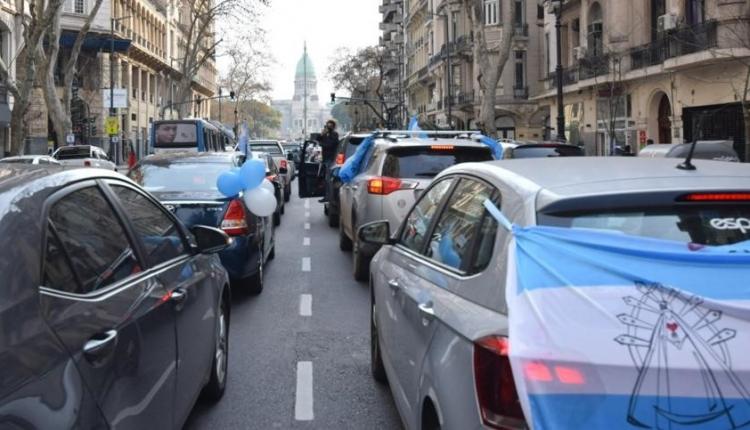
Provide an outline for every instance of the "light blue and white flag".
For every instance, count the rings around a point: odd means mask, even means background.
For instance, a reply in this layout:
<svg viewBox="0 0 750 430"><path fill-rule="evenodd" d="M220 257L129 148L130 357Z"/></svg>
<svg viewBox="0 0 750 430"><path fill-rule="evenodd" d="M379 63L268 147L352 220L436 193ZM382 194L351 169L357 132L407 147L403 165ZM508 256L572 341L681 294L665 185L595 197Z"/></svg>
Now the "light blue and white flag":
<svg viewBox="0 0 750 430"><path fill-rule="evenodd" d="M626 235L614 232L568 228L538 227L520 228L513 225L507 289L511 365L525 415L533 429L750 429L750 250L749 242L723 247L708 247ZM509 226L508 220L500 219L502 225Z"/></svg>

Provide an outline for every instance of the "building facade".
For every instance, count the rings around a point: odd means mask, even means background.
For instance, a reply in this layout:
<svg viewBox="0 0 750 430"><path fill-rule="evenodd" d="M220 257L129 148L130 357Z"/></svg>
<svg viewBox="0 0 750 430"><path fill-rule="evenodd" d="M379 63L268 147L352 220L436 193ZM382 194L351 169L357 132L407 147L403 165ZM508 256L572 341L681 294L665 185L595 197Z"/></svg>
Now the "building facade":
<svg viewBox="0 0 750 430"><path fill-rule="evenodd" d="M657 143L676 143L697 140L733 140L738 154L744 153L745 132L741 105L750 58L750 29L744 1L705 0L567 0L561 6L561 39L565 124L565 135L570 142L585 145L589 154L610 155L616 146L627 146L636 151L650 139ZM544 91L537 99L550 110L550 126L554 127L557 114L555 68L557 61L554 11L548 6L545 18L545 69L548 73Z"/></svg>
<svg viewBox="0 0 750 430"><path fill-rule="evenodd" d="M297 64L294 81L294 94L292 100L278 100L272 101L272 107L282 114L280 135L282 139L297 139L312 133L320 132L325 122L329 119L331 114L330 109L322 105L319 98L317 88L317 79L314 66L305 46L303 54Z"/></svg>
<svg viewBox="0 0 750 430"><path fill-rule="evenodd" d="M383 4L378 8L381 15L380 29L382 33L380 40L380 45L383 49L384 97L389 106L397 106L388 120L392 128L402 128L407 121L406 108L404 101L404 87L403 83L405 62L404 27L404 0L383 0Z"/></svg>

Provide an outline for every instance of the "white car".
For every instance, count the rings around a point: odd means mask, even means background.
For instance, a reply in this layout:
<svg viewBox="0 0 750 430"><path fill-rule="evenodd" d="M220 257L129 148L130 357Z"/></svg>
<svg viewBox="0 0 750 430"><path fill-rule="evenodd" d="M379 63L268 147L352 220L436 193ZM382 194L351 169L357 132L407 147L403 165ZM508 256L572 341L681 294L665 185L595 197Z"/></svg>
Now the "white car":
<svg viewBox="0 0 750 430"><path fill-rule="evenodd" d="M16 156L8 157L0 159L0 163L11 164L20 164L43 165L62 165L56 159L50 156L46 155L28 155L24 156Z"/></svg>
<svg viewBox="0 0 750 430"><path fill-rule="evenodd" d="M67 146L59 148L52 156L64 166L79 167L92 167L101 168L109 170L117 171L116 165L109 157L104 150L98 147L89 145L76 145L72 146Z"/></svg>

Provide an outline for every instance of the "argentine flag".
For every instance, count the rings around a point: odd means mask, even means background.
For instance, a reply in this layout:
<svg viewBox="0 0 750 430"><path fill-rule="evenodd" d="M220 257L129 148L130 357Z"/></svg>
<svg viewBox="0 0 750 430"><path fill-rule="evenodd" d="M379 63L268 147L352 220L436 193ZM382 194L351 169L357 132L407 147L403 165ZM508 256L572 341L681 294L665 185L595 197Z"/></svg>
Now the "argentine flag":
<svg viewBox="0 0 750 430"><path fill-rule="evenodd" d="M535 429L729 429L750 428L750 252L750 242L730 246L710 247L632 236L614 232L568 228L511 226L495 207L489 209L512 234L506 294L509 312L510 360L521 403L530 426Z"/></svg>

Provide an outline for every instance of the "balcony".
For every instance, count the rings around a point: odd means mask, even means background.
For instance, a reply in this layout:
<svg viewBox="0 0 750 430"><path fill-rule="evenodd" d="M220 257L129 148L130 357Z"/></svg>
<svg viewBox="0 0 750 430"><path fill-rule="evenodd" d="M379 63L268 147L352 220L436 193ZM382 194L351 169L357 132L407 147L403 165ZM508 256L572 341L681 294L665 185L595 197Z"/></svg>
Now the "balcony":
<svg viewBox="0 0 750 430"><path fill-rule="evenodd" d="M457 99L457 106L472 105L475 103L475 92L473 89L472 91L461 93L458 94Z"/></svg>
<svg viewBox="0 0 750 430"><path fill-rule="evenodd" d="M711 49L717 47L717 33L718 25L717 21L709 21L695 26L681 28L664 33L662 37L648 44L637 47L631 50L630 54L631 60L631 68L635 70L663 63L665 60Z"/></svg>
<svg viewBox="0 0 750 430"><path fill-rule="evenodd" d="M528 87L525 86L521 87L515 87L514 85L513 92L514 99L528 99L529 92Z"/></svg>
<svg viewBox="0 0 750 430"><path fill-rule="evenodd" d="M421 79L427 76L428 71L428 67L426 66L425 66L418 71L417 75L419 79Z"/></svg>
<svg viewBox="0 0 750 430"><path fill-rule="evenodd" d="M580 80L590 79L599 76L605 75L609 73L609 67L610 59L609 55L598 55L596 56L588 56L580 60L579 61L578 71Z"/></svg>
<svg viewBox="0 0 750 430"><path fill-rule="evenodd" d="M528 24L529 23L515 23L514 34L517 37L529 37Z"/></svg>

